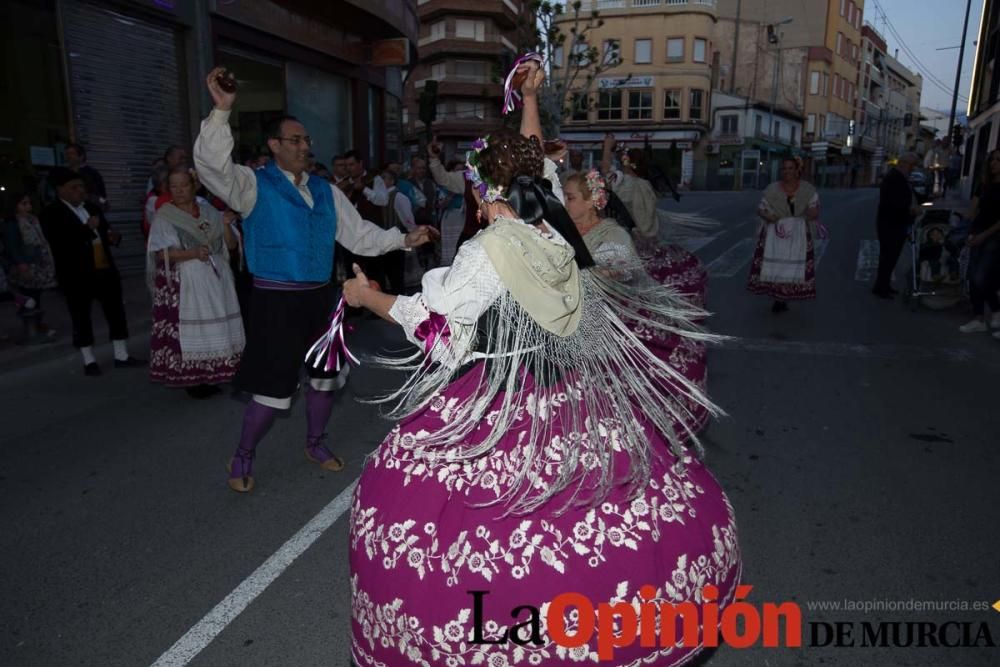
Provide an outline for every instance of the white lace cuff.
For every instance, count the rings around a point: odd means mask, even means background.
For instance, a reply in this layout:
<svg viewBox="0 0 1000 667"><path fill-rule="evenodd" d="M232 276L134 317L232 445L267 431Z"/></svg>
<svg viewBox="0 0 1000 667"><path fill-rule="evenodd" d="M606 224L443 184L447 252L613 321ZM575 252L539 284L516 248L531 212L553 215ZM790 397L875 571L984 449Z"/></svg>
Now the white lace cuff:
<svg viewBox="0 0 1000 667"><path fill-rule="evenodd" d="M430 311L424 303L421 293L411 296L398 296L389 311L389 315L401 326L408 340L417 345L422 344L415 337L414 332L419 325L430 317Z"/></svg>

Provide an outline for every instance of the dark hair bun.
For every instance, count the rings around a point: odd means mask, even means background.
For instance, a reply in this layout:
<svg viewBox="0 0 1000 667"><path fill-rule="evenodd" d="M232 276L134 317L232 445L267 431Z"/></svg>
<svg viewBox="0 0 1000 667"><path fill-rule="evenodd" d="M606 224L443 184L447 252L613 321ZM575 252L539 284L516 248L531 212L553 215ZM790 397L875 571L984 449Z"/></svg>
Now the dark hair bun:
<svg viewBox="0 0 1000 667"><path fill-rule="evenodd" d="M541 177L544 172L544 154L541 145L535 137L527 138L508 128L501 128L488 135L488 146L478 154L478 166L480 173L486 181L505 190L520 176L526 176L530 179Z"/></svg>

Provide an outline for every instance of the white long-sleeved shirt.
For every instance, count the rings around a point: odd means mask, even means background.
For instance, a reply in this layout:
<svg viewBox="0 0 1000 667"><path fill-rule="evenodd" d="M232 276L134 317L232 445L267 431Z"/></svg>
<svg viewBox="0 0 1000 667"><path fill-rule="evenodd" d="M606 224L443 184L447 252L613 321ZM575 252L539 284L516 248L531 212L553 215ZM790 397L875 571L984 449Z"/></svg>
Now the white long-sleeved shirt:
<svg viewBox="0 0 1000 667"><path fill-rule="evenodd" d="M228 120L231 112L215 109L202 123L200 133L194 145L193 155L199 178L209 190L224 200L229 207L246 217L251 213L257 201L257 180L253 169L232 162L233 140ZM394 250L405 249L405 235L395 229L384 230L374 223L364 220L340 189L330 183L337 217L336 240L353 253L364 256L377 256ZM303 172L297 184L293 173L281 170L311 209L315 203L307 186L309 175Z"/></svg>
<svg viewBox="0 0 1000 667"><path fill-rule="evenodd" d="M388 191L381 176L377 175L373 177L373 184L371 188L367 187L363 188L363 193L367 200L376 206L386 206L388 203ZM369 172L365 172L361 177L363 181Z"/></svg>
<svg viewBox="0 0 1000 667"><path fill-rule="evenodd" d="M464 194L465 190L465 180L463 172L451 171L446 170L438 157L433 156L428 160L429 169L434 180L438 185L451 192L457 194Z"/></svg>
<svg viewBox="0 0 1000 667"><path fill-rule="evenodd" d="M395 198L394 203L394 210L400 222L409 230L413 230L415 226L414 216L411 203L408 197L399 192ZM395 185L387 189L387 197L394 192L398 192Z"/></svg>

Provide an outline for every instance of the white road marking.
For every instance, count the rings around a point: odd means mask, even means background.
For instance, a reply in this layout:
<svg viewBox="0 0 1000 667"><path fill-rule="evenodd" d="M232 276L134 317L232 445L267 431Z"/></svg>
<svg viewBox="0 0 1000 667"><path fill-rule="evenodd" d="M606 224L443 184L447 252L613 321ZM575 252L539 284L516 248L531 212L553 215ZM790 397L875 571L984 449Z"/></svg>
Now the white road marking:
<svg viewBox="0 0 1000 667"><path fill-rule="evenodd" d="M348 510L357 481L355 480L274 553L234 590L153 663L153 667L180 667L188 664L206 647L303 553Z"/></svg>
<svg viewBox="0 0 1000 667"><path fill-rule="evenodd" d="M873 282L877 270L879 250L879 240L866 239L861 241L858 254L855 277L856 281L868 283Z"/></svg>
<svg viewBox="0 0 1000 667"><path fill-rule="evenodd" d="M710 277L731 277L743 269L751 260L756 238L746 238L739 241L716 258L706 267Z"/></svg>

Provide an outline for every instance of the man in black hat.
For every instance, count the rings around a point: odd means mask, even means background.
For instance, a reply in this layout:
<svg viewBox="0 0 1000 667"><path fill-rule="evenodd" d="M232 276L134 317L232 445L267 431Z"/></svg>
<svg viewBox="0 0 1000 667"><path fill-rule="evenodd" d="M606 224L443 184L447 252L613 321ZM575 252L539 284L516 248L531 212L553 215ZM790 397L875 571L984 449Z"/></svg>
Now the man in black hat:
<svg viewBox="0 0 1000 667"><path fill-rule="evenodd" d="M120 277L111 253L111 246L120 243L120 234L112 230L99 207L87 202L87 192L80 174L63 167L57 167L50 173L50 180L59 198L43 210L41 218L44 233L51 247L58 281L66 298L73 329L73 344L83 355L85 376L97 376L102 373L93 353L94 338L91 317L92 301L100 303L108 324L114 348L115 368L143 366L146 362L130 357L125 346L128 335Z"/></svg>

